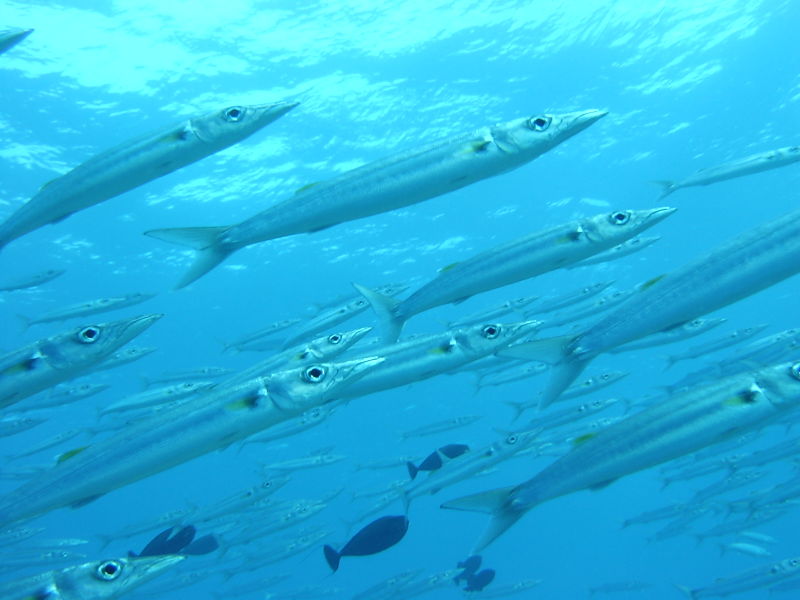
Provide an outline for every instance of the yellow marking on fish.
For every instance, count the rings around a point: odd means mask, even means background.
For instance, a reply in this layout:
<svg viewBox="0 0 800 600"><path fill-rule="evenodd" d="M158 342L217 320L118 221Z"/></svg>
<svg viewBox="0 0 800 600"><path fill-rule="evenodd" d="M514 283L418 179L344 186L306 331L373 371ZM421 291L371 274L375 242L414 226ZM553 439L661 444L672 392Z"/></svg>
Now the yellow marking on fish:
<svg viewBox="0 0 800 600"><path fill-rule="evenodd" d="M302 193L319 184L319 182L314 182L307 184L299 188L295 191L295 195Z"/></svg>
<svg viewBox="0 0 800 600"><path fill-rule="evenodd" d="M438 271L441 272L446 272L451 270L461 263L459 262L454 262L440 268Z"/></svg>
<svg viewBox="0 0 800 600"><path fill-rule="evenodd" d="M227 404L225 406L226 409L231 411L247 409L252 409L258 406L259 400L259 395L254 395L238 399Z"/></svg>
<svg viewBox="0 0 800 600"><path fill-rule="evenodd" d="M582 444L595 437L597 433L591 432L577 437L573 439L573 445L577 446Z"/></svg>
<svg viewBox="0 0 800 600"><path fill-rule="evenodd" d="M557 244L562 244L575 242L580 240L584 230L580 226L575 230L570 232L556 239L555 242Z"/></svg>
<svg viewBox="0 0 800 600"><path fill-rule="evenodd" d="M751 404L755 402L757 398L763 391L757 384L753 384L751 387L738 393L734 396L728 398L723 401L723 405L730 406L741 406Z"/></svg>
<svg viewBox="0 0 800 600"><path fill-rule="evenodd" d="M18 363L10 366L3 370L1 374L4 375L12 375L30 371L36 368L36 363L45 356L39 351L37 351L29 357Z"/></svg>
<svg viewBox="0 0 800 600"><path fill-rule="evenodd" d="M645 282L639 286L639 291L643 291L651 287L657 283L667 275L663 274L649 280Z"/></svg>
<svg viewBox="0 0 800 600"><path fill-rule="evenodd" d="M70 450L63 453L57 458L56 464L60 464L69 459L75 456L83 451L89 447L88 445Z"/></svg>

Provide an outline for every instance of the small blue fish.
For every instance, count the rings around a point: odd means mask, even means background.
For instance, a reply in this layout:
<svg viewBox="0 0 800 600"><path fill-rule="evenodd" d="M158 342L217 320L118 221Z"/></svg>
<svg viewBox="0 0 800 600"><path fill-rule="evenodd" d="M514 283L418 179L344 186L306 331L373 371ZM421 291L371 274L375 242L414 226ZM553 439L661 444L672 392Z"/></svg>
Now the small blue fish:
<svg viewBox="0 0 800 600"><path fill-rule="evenodd" d="M481 566L482 558L480 555L472 555L463 561L457 562L457 567L464 570L453 578L454 583L457 584L462 580L468 581L468 578L474 575Z"/></svg>
<svg viewBox="0 0 800 600"><path fill-rule="evenodd" d="M490 583L492 582L495 577L495 570L491 569L485 569L475 574L467 576L467 584L463 591L470 592L481 591Z"/></svg>
<svg viewBox="0 0 800 600"><path fill-rule="evenodd" d="M325 558L331 569L335 572L338 568L341 556L362 556L375 554L383 551L398 543L405 536L409 523L406 515L400 516L387 516L381 517L370 523L357 532L338 553L331 545L325 545L323 549Z"/></svg>

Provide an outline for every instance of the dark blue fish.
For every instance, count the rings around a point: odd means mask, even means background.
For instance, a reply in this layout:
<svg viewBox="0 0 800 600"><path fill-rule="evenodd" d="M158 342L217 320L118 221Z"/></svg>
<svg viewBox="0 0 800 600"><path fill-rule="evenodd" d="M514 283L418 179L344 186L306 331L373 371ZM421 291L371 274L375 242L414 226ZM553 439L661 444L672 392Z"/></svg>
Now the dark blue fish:
<svg viewBox="0 0 800 600"><path fill-rule="evenodd" d="M384 551L399 542L404 536L408 528L409 523L407 516L387 516L381 517L370 523L357 532L345 545L339 552L329 545L324 546L324 556L331 569L335 572L338 568L339 563L342 556L362 556L375 554Z"/></svg>
<svg viewBox="0 0 800 600"><path fill-rule="evenodd" d="M453 578L454 583L458 584L462 580L467 580L469 577L474 575L481 566L482 559L480 555L472 555L463 561L457 562L457 567L464 570Z"/></svg>
<svg viewBox="0 0 800 600"><path fill-rule="evenodd" d="M468 451L469 447L464 444L449 444L439 448L433 452L420 463L417 467L411 462L407 462L407 466L410 477L414 479L419 471L433 471L441 468L443 463L442 456L451 459L461 455Z"/></svg>
<svg viewBox="0 0 800 600"><path fill-rule="evenodd" d="M215 536L211 534L209 534L196 539L189 544L182 548L180 554L189 555L203 555L208 554L218 549L219 544Z"/></svg>
<svg viewBox="0 0 800 600"><path fill-rule="evenodd" d="M165 555L168 554L178 554L186 546L192 543L197 530L191 525L187 525L175 532L175 527L171 527L163 531L154 537L144 548L138 555L139 557Z"/></svg>
<svg viewBox="0 0 800 600"><path fill-rule="evenodd" d="M469 592L478 591L482 591L488 584L492 582L495 577L495 570L491 569L485 569L475 574L467 576L467 584L463 591Z"/></svg>

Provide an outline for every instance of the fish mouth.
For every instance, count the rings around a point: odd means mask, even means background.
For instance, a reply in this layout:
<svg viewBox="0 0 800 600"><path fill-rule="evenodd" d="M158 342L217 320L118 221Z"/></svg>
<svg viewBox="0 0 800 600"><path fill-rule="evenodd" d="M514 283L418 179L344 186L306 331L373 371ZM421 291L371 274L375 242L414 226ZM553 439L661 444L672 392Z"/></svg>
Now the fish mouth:
<svg viewBox="0 0 800 600"><path fill-rule="evenodd" d="M297 107L301 103L294 101L296 102L282 102L260 105L256 105L251 108L259 113L259 121L264 120L268 123L277 119Z"/></svg>
<svg viewBox="0 0 800 600"><path fill-rule="evenodd" d="M584 130L600 119L608 114L608 110L592 109L565 114L563 118L564 122L568 124L570 135L574 135Z"/></svg>
<svg viewBox="0 0 800 600"><path fill-rule="evenodd" d="M387 360L386 357L372 356L336 364L337 366L344 374L343 383L347 384L359 379L369 371Z"/></svg>
<svg viewBox="0 0 800 600"><path fill-rule="evenodd" d="M119 334L119 338L129 341L140 334L165 315L162 313L154 313L136 317L124 323Z"/></svg>
<svg viewBox="0 0 800 600"><path fill-rule="evenodd" d="M510 338L507 343L514 341L520 337L526 335L531 335L537 332L543 324L543 321L537 320L527 320L525 321L513 322L504 324L504 327L510 330Z"/></svg>
<svg viewBox="0 0 800 600"><path fill-rule="evenodd" d="M137 557L129 559L133 562L137 569L143 569L142 574L145 577L151 577L168 568L186 559L186 555L175 554L171 555L163 555L157 556Z"/></svg>
<svg viewBox="0 0 800 600"><path fill-rule="evenodd" d="M646 217L645 221L649 223L651 222L654 224L661 221L672 214L677 211L677 208L671 207L659 207L652 210Z"/></svg>

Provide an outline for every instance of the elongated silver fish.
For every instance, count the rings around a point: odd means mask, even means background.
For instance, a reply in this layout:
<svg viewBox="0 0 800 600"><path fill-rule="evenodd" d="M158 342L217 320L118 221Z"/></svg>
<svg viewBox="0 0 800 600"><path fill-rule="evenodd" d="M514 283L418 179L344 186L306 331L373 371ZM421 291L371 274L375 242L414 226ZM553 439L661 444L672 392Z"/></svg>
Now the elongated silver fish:
<svg viewBox="0 0 800 600"><path fill-rule="evenodd" d="M384 363L369 372L342 392L341 399L353 398L416 382L440 374L496 352L514 341L536 332L540 323L534 320L515 323L480 325L451 330L442 333L420 336L371 351L385 359Z"/></svg>
<svg viewBox="0 0 800 600"><path fill-rule="evenodd" d="M87 316L119 309L136 305L155 297L155 294L145 293L132 293L121 296L102 298L83 302L61 308L41 315L35 318L29 318L23 315L19 315L27 326L38 324L58 321Z"/></svg>
<svg viewBox="0 0 800 600"><path fill-rule="evenodd" d="M664 198L679 189L692 186L703 186L730 179L786 166L800 161L800 146L790 146L751 155L741 159L717 166L699 170L694 174L678 182L670 181L656 181L663 189L660 198Z"/></svg>
<svg viewBox="0 0 800 600"><path fill-rule="evenodd" d="M704 588L690 589L684 586L677 586L690 600L700 600L704 598L726 596L743 592L749 590L768 587L789 578L800 574L800 557L794 557L771 564L759 566L732 577L717 579L713 584Z"/></svg>
<svg viewBox="0 0 800 600"><path fill-rule="evenodd" d="M499 305L470 314L453 321L448 322L447 326L450 328L481 323L486 323L522 309L538 298L535 296L527 296L505 301Z"/></svg>
<svg viewBox="0 0 800 600"><path fill-rule="evenodd" d="M747 340L756 335L768 327L768 324L759 324L753 326L742 328L729 333L724 337L691 347L680 353L667 356L666 359L668 363L667 367L670 367L680 361L694 358L726 348Z"/></svg>
<svg viewBox="0 0 800 600"><path fill-rule="evenodd" d="M443 508L487 512L493 516L489 526L472 553L479 552L516 522L530 509L548 500L583 489L601 489L622 477L694 451L747 430L755 429L800 405L800 363L783 363L748 374L735 376L694 389L662 402L595 433L577 439L574 449L532 478L518 485L471 495L444 503Z"/></svg>
<svg viewBox="0 0 800 600"><path fill-rule="evenodd" d="M38 392L82 374L108 357L123 345L140 334L164 315L151 314L110 322L76 328L35 342L0 357L0 408L13 404Z"/></svg>
<svg viewBox="0 0 800 600"><path fill-rule="evenodd" d="M235 442L274 424L282 422L334 399L354 381L382 362L382 358L368 357L339 363L321 364L272 374L264 378L257 378L235 387L217 388L185 405L130 426L98 443L63 454L58 464L0 500L0 524L32 517L65 506L81 506L111 491Z"/></svg>
<svg viewBox="0 0 800 600"><path fill-rule="evenodd" d="M551 379L539 406L544 408L554 401L595 356L621 345L657 332L664 331L742 299L800 272L800 210L796 210L744 233L667 275L656 277L641 286L630 298L601 320L577 336L563 336L526 343L501 351L499 355L553 363Z"/></svg>
<svg viewBox="0 0 800 600"><path fill-rule="evenodd" d="M573 269L586 266L603 263L621 258L643 250L661 239L659 235L649 237L637 237L626 241L604 252L600 253L595 256L585 259L567 268Z"/></svg>
<svg viewBox="0 0 800 600"><path fill-rule="evenodd" d="M618 353L668 344L687 339L704 333L726 322L726 318L718 318L708 319L698 318L658 333L646 337L642 339L619 346L608 351L611 353Z"/></svg>
<svg viewBox="0 0 800 600"><path fill-rule="evenodd" d="M26 29L13 28L15 29L10 29L0 32L0 54L5 52L15 45L20 42L33 32L33 29Z"/></svg>
<svg viewBox="0 0 800 600"><path fill-rule="evenodd" d="M439 275L403 301L398 301L356 284L355 286L371 304L380 321L386 341L391 342L397 339L404 324L409 318L426 310L449 303L458 303L482 292L504 286L563 267L611 247L656 224L674 212L674 208L662 207L657 209L619 211L597 215L551 227L487 250L463 261L441 269Z"/></svg>
<svg viewBox="0 0 800 600"><path fill-rule="evenodd" d="M64 175L44 185L37 194L8 218L0 227L0 248L20 237L47 224L59 222L75 212L95 205L208 156L241 141L294 108L298 103L282 103L253 106L234 106L189 119L171 127L124 143L91 158Z"/></svg>
<svg viewBox="0 0 800 600"><path fill-rule="evenodd" d="M295 234L314 232L345 222L408 206L466 186L477 181L509 171L529 162L583 130L605 115L606 111L589 110L559 115L543 115L519 119L454 137L432 142L349 171L333 179L301 188L294 196L276 204L240 223L231 226L160 229L145 232L151 237L192 247L197 251L195 262L177 286L183 287L210 271L232 253L248 245Z"/></svg>
<svg viewBox="0 0 800 600"><path fill-rule="evenodd" d="M45 271L18 277L14 279L4 279L0 284L0 291L10 291L29 288L37 286L52 280L64 274L65 270L54 269L50 269Z"/></svg>
<svg viewBox="0 0 800 600"><path fill-rule="evenodd" d="M161 556L109 559L89 562L0 584L0 596L5 600L109 600L118 598L163 573L187 557L179 555L165 555Z"/></svg>

